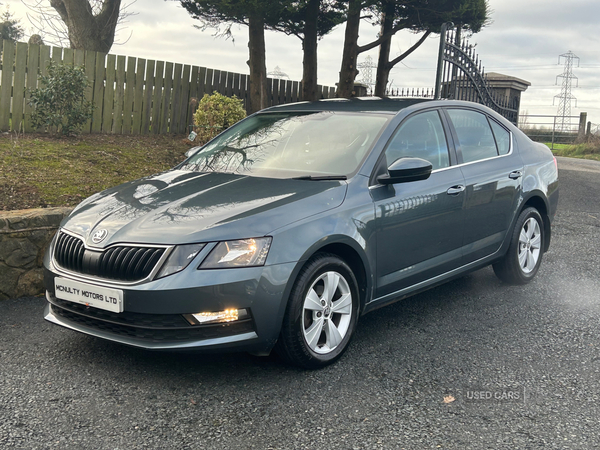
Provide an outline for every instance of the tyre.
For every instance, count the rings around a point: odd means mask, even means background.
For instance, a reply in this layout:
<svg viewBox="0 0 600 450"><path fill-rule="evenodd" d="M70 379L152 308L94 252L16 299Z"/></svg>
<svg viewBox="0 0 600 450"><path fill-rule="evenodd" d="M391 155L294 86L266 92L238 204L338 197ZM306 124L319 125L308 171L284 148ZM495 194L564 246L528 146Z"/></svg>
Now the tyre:
<svg viewBox="0 0 600 450"><path fill-rule="evenodd" d="M320 253L312 257L300 272L291 292L276 350L281 357L293 365L312 369L326 366L338 360L347 348L356 326L358 316L359 296L356 278L348 265L334 254Z"/></svg>
<svg viewBox="0 0 600 450"><path fill-rule="evenodd" d="M531 281L534 277L539 269L542 259L543 254L544 232L543 220L538 211L534 208L530 207L522 211L518 218L513 231L509 248L503 259L493 265L494 272L501 280L509 284L522 285Z"/></svg>

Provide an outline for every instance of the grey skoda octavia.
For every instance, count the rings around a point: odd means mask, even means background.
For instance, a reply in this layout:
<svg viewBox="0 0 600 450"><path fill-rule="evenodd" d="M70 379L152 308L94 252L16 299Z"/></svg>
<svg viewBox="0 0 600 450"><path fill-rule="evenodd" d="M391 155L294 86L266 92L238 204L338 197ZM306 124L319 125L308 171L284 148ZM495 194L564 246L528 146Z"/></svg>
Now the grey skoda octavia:
<svg viewBox="0 0 600 450"><path fill-rule="evenodd" d="M63 222L45 257L46 319L63 327L127 345L156 350L237 351L266 354L275 349L286 361L312 369L334 362L345 352L362 314L492 263L495 273L507 283L525 284L533 279L548 248L558 200L558 174L556 160L545 146L533 142L503 117L479 104L457 101L354 99L292 104L266 109L241 121L199 149L174 169L109 189L84 200Z"/></svg>

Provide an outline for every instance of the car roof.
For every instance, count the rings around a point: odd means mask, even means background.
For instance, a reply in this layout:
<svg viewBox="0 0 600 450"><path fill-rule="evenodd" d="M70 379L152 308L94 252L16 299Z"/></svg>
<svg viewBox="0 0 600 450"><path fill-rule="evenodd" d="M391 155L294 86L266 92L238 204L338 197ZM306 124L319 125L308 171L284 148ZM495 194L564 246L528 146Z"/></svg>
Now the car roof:
<svg viewBox="0 0 600 450"><path fill-rule="evenodd" d="M303 102L279 105L264 109L261 113L275 112L310 111L336 111L359 112L387 112L396 113L405 108L415 104L432 101L432 99L422 98L401 98L396 99L390 98L368 97L359 97L350 99L340 98L327 99L311 102Z"/></svg>
<svg viewBox="0 0 600 450"><path fill-rule="evenodd" d="M423 107L459 107L463 108L476 109L483 113L490 115L514 131L514 125L501 115L490 108L481 104L475 102L460 100L420 98L391 98L369 97L358 97L349 99L341 98L337 98L325 99L312 102L303 102L284 104L267 108L258 112L258 114L278 112L307 112L330 111L357 112L367 112L378 113L397 114L401 111L412 106L423 104ZM410 110L421 109L417 107Z"/></svg>

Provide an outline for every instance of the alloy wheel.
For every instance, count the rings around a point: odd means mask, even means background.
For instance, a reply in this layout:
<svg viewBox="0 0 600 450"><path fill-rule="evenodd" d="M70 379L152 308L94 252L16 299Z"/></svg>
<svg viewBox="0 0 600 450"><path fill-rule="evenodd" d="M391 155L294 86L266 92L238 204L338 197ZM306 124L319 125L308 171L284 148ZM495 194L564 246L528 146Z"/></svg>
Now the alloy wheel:
<svg viewBox="0 0 600 450"><path fill-rule="evenodd" d="M352 294L347 280L339 273L335 271L328 271L317 277L308 290L303 303L303 314L302 318L304 339L311 350L318 354L327 354L336 349L346 335L351 323L353 311L353 303Z"/></svg>
<svg viewBox="0 0 600 450"><path fill-rule="evenodd" d="M538 222L535 218L531 217L523 224L519 237L518 258L520 267L523 272L527 274L532 272L535 268L540 256L541 248L541 237L540 226Z"/></svg>

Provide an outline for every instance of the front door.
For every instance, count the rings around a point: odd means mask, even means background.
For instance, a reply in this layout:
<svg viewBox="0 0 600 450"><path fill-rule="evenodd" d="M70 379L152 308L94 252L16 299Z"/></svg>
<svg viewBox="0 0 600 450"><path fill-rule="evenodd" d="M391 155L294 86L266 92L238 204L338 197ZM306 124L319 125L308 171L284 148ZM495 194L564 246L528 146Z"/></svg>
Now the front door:
<svg viewBox="0 0 600 450"><path fill-rule="evenodd" d="M401 157L419 157L432 162L433 172L427 180L372 187L371 193L375 206L375 218L377 234L377 264L376 299L387 295L458 267L462 258L464 186L464 178L459 168L451 166L449 149L438 110L432 110L411 116L404 121L391 139L385 151L386 166Z"/></svg>

